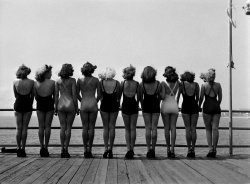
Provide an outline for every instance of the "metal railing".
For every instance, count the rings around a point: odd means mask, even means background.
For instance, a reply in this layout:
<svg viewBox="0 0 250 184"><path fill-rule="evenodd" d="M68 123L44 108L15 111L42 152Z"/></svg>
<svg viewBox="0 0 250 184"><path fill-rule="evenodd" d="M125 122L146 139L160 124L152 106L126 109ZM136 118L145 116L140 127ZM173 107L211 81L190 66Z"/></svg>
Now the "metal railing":
<svg viewBox="0 0 250 184"><path fill-rule="evenodd" d="M250 148L250 145L235 145L231 144L233 148ZM250 111L246 110L232 110L233 113L249 113L250 115ZM250 128L244 127L233 127L232 130L250 130ZM15 127L0 127L0 130L14 130L17 128ZM0 144L0 147L14 147L17 145L9 144ZM219 145L216 147L223 148L227 148L231 149L230 144L228 145ZM28 147L40 147L40 145L38 144L29 144L25 146ZM73 147L81 147L84 145L80 144L71 144L68 146ZM230 130L230 127L219 127L219 130ZM59 147L62 145L58 144L50 144L49 147ZM114 146L121 147L126 147L126 144L114 144ZM181 144L176 144L175 147L187 147L187 145ZM147 145L145 144L135 144L136 147L144 147ZM83 128L80 126L73 126L72 129L77 129L79 130ZM93 144L93 147L101 147L104 145L102 144ZM0 111L15 111L12 109L0 109ZM156 146L165 147L166 147L166 144L156 144ZM206 145L196 145L196 147L199 147L204 148L208 146ZM126 127L122 126L116 126L116 129L123 129ZM145 129L145 126L138 126L135 128L140 129ZM39 127L28 127L28 129L39 129ZM98 126L94 128L97 129L103 129L103 127L102 126ZM176 127L176 129L184 129L186 128L182 126L180 127ZM60 129L60 127L51 127L51 129ZM205 127L196 127L196 129L205 129ZM222 110L223 113L230 112L227 110ZM163 126L159 126L158 129L164 129L164 127ZM33 109L33 111L36 111L36 109Z"/></svg>

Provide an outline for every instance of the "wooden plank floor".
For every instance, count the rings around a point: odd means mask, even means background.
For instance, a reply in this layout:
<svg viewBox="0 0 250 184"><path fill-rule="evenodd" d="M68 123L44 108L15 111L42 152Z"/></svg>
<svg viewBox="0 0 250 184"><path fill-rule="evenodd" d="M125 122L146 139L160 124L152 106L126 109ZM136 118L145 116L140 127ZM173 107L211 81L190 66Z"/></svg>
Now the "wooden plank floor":
<svg viewBox="0 0 250 184"><path fill-rule="evenodd" d="M182 155L177 155L178 157L174 159L169 159L164 155L159 155L154 159L148 159L143 155L138 155L133 159L124 159L124 155L115 155L113 159L103 159L101 155L95 155L94 159L84 159L82 155L72 155L71 159L60 158L60 155L52 155L48 158L42 158L38 155L30 155L26 158L18 158L13 154L4 154L0 153L0 183L5 184L9 184L20 183L25 184L34 183L38 184L61 183L65 184L70 183L104 183L130 183L134 184L145 183L153 183L157 184L162 183L171 183L175 184L184 183L197 184L204 183L209 184L213 183L226 184L232 183L241 184L250 183L250 154L230 156L221 156L221 155L214 159L205 158L204 155L199 155L194 159L189 159Z"/></svg>

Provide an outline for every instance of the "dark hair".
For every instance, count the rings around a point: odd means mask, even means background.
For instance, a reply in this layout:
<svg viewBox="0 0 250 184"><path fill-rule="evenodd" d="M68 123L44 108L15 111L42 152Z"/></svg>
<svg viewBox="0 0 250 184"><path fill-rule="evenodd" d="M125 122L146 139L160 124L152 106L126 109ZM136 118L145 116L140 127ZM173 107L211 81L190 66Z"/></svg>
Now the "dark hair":
<svg viewBox="0 0 250 184"><path fill-rule="evenodd" d="M156 81L155 76L156 78L157 72L153 67L149 66L146 66L148 67L145 67L141 75L142 81L146 83L150 83Z"/></svg>
<svg viewBox="0 0 250 184"><path fill-rule="evenodd" d="M44 65L44 66L38 69L35 74L35 79L39 82L44 82L46 78L48 73L52 70L52 66Z"/></svg>
<svg viewBox="0 0 250 184"><path fill-rule="evenodd" d="M63 64L61 69L58 74L59 77L64 78L70 78L68 77L73 76L73 71L74 71L72 66L73 65L69 64L65 63L67 64Z"/></svg>
<svg viewBox="0 0 250 184"><path fill-rule="evenodd" d="M192 72L186 71L184 73L180 75L181 78L180 79L181 81L194 82L195 76L196 75Z"/></svg>
<svg viewBox="0 0 250 184"><path fill-rule="evenodd" d="M95 64L94 67L91 63L87 62L88 63L85 63L81 69L81 71L84 76L91 76L94 71L97 67Z"/></svg>
<svg viewBox="0 0 250 184"><path fill-rule="evenodd" d="M170 66L167 66L165 69L165 73L163 75L166 79L167 82L176 82L179 78L176 72L176 69Z"/></svg>
<svg viewBox="0 0 250 184"><path fill-rule="evenodd" d="M28 78L26 77L30 74L31 70L31 69L26 66L23 64L20 66L19 67L16 73L16 77L19 79L23 79Z"/></svg>
<svg viewBox="0 0 250 184"><path fill-rule="evenodd" d="M134 75L135 77L136 68L134 67L130 64L130 66L123 69L123 78L126 79L133 79Z"/></svg>

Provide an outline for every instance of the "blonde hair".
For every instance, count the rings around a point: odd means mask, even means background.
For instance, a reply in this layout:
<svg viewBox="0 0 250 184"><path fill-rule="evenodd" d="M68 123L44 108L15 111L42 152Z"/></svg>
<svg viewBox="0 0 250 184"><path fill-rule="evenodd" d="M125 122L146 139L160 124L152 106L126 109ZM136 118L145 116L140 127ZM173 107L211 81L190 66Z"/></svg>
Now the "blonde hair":
<svg viewBox="0 0 250 184"><path fill-rule="evenodd" d="M113 68L109 67L107 67L104 71L98 74L98 75L101 80L108 79L113 79L115 77L116 73L116 72Z"/></svg>
<svg viewBox="0 0 250 184"><path fill-rule="evenodd" d="M201 73L200 78L205 82L213 82L215 78L215 69L212 68L208 70L209 71L205 73Z"/></svg>

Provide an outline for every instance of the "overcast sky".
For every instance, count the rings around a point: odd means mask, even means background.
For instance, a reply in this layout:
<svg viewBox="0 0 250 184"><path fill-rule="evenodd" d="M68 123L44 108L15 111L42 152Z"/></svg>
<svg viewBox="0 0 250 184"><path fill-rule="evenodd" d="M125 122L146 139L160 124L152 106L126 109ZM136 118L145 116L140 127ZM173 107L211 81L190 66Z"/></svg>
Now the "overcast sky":
<svg viewBox="0 0 250 184"><path fill-rule="evenodd" d="M12 108L15 100L12 88L16 70L23 63L32 69L29 78L34 79L34 72L45 63L53 66L53 79L57 78L56 73L64 63L71 63L75 69L73 78L81 77L80 67L88 61L97 66L95 76L107 67L112 66L116 71L116 79L122 81L122 69L130 64L134 65L137 70L135 79L140 81L140 75L144 67L150 65L157 69L157 80L164 80L162 75L166 66L174 66L179 74L187 70L193 71L196 75L196 81L201 85L202 81L199 77L200 73L212 68L216 68L216 81L221 83L223 91L222 109L228 109L229 101L229 71L227 67L229 61L228 52L228 18L226 12L228 5L228 0L133 0L101 0L97 1L69 0L34 0L30 1L20 0L0 0L0 108ZM250 109L250 51L250 16L246 16L242 7L246 1L242 0L232 1L236 8L233 12L233 18L237 23L237 29L233 28L233 56L236 70L233 70L233 109L246 108Z"/></svg>

